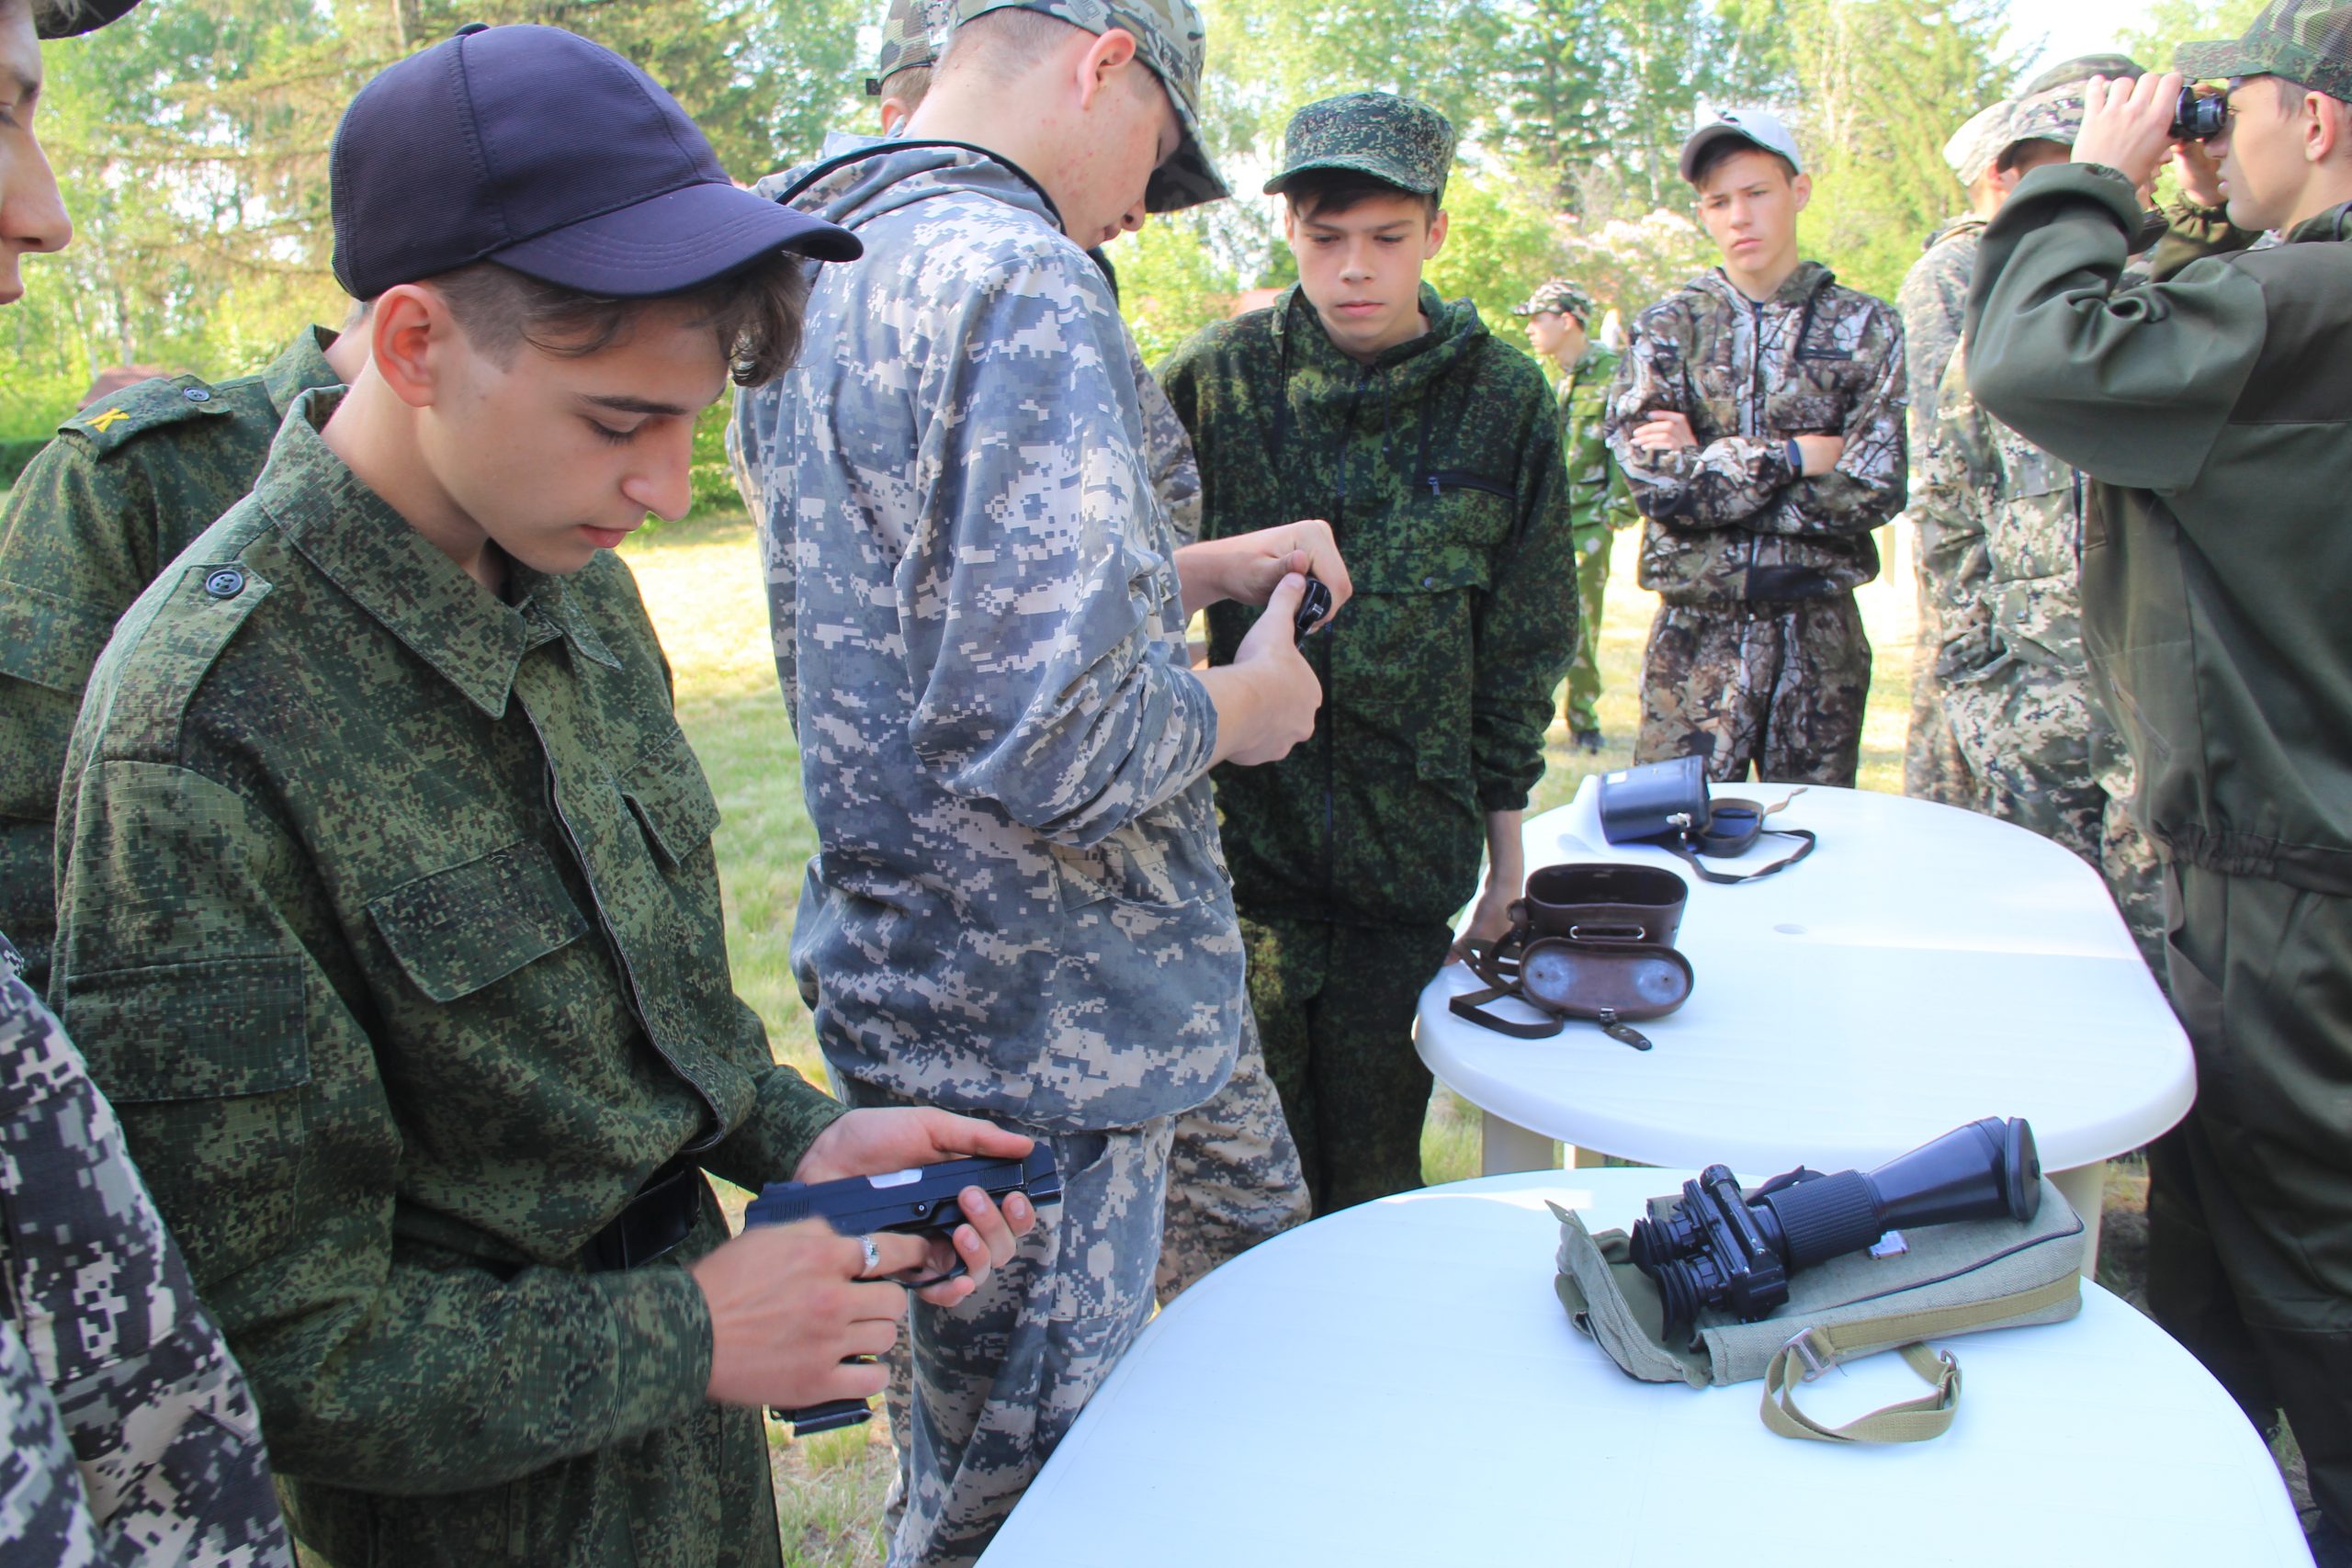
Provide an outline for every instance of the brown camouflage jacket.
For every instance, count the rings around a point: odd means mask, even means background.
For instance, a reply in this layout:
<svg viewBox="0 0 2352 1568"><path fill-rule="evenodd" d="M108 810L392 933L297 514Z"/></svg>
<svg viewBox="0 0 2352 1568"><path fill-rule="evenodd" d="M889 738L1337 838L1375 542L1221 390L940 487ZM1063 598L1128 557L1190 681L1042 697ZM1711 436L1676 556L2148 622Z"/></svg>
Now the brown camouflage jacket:
<svg viewBox="0 0 2352 1568"><path fill-rule="evenodd" d="M1969 284L1985 220L1971 213L1952 218L1932 233L1898 288L1897 302L1905 332L1909 439L1914 470L1921 471L1925 446L1935 425L1939 387L1960 338Z"/></svg>
<svg viewBox="0 0 2352 1568"><path fill-rule="evenodd" d="M1878 555L1868 533L1901 511L1906 495L1904 333L1894 309L1882 300L1837 285L1827 268L1808 261L1768 301L1749 301L1718 269L1700 276L1639 317L1610 400L1608 436L1647 525L1639 580L1671 603L1697 604L1804 599L1846 591L1876 576ZM1698 446L1666 452L1638 452L1630 437L1650 411L1677 411L1688 417ZM1805 434L1841 434L1847 444L1838 467L1823 476L1803 478L1789 459L1788 438Z"/></svg>

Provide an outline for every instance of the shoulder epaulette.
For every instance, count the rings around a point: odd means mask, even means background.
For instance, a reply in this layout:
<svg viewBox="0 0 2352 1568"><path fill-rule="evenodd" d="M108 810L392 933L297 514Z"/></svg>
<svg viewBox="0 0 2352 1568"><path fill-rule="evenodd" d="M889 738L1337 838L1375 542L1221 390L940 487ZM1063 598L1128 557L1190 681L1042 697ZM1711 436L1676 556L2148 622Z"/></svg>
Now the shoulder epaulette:
<svg viewBox="0 0 2352 1568"><path fill-rule="evenodd" d="M79 411L58 426L60 434L74 434L86 438L98 452L107 452L147 431L191 420L229 415L235 406L235 382L217 386L191 374L170 378L154 378L129 386Z"/></svg>

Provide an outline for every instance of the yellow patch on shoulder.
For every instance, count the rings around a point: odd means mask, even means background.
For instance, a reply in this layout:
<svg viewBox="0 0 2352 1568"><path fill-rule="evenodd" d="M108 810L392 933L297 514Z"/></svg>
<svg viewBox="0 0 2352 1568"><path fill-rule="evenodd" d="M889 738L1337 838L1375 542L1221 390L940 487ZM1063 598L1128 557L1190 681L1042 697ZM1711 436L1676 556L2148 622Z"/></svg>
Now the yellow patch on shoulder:
<svg viewBox="0 0 2352 1568"><path fill-rule="evenodd" d="M130 418L126 411L119 408L108 410L88 422L90 428L99 432L104 432L115 423Z"/></svg>

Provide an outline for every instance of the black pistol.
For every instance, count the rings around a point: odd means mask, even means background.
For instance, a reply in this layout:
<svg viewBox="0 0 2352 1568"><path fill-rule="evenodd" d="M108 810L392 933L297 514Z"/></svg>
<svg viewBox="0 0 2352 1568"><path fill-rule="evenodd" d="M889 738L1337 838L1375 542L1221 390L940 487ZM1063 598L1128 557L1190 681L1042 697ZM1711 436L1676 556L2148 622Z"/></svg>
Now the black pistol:
<svg viewBox="0 0 2352 1568"><path fill-rule="evenodd" d="M1332 595L1328 586L1310 575L1306 579L1301 601L1295 616L1295 640L1304 640L1332 610Z"/></svg>
<svg viewBox="0 0 2352 1568"><path fill-rule="evenodd" d="M976 1185L999 1203L1015 1191L1023 1194L1034 1207L1060 1201L1062 1183L1050 1146L1041 1141L1022 1159L973 1157L948 1161L886 1174L813 1183L793 1181L768 1184L745 1210L745 1227L821 1218L839 1234L853 1236L885 1231L949 1235L963 1220L956 1195ZM791 1423L796 1438L865 1422L871 1411L864 1400L842 1400L776 1413ZM965 1272L960 1261L943 1279Z"/></svg>

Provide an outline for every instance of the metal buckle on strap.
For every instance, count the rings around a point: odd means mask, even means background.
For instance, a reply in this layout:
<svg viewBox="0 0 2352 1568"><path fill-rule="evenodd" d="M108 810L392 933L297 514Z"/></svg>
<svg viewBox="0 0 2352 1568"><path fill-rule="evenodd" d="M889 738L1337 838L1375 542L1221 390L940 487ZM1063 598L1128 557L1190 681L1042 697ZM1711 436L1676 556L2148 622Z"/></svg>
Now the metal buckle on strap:
<svg viewBox="0 0 2352 1568"><path fill-rule="evenodd" d="M1814 1348L1813 1338L1816 1331L1815 1326L1808 1325L1798 1332L1783 1344L1782 1352L1795 1356L1806 1369L1800 1374L1802 1382L1811 1383L1837 1366L1835 1359L1826 1359Z"/></svg>

